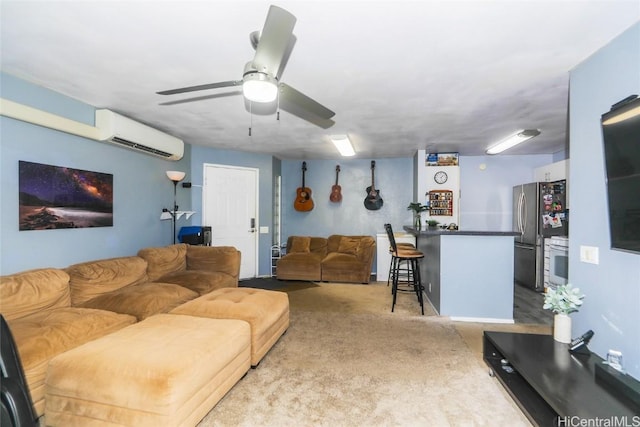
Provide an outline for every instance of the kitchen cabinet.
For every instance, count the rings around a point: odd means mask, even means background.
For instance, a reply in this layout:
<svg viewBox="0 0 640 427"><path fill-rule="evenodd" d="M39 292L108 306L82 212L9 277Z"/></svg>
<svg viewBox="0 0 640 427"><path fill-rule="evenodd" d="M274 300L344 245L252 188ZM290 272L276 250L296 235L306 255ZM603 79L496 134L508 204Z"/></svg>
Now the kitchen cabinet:
<svg viewBox="0 0 640 427"><path fill-rule="evenodd" d="M568 179L569 173L569 160L565 160L557 162L551 164L540 167L534 170L534 177L537 182L551 182L561 180Z"/></svg>

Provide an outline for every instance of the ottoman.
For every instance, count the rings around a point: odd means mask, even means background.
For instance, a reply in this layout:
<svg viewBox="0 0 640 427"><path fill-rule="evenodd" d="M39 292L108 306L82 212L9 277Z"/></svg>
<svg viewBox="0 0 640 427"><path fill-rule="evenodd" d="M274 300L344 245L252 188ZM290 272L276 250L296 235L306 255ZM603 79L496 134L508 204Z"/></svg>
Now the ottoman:
<svg viewBox="0 0 640 427"><path fill-rule="evenodd" d="M283 292L249 288L221 288L183 304L170 311L171 314L178 314L223 319L235 319L247 321L251 326L251 365L255 367L269 350L285 332L289 325L289 302L288 295Z"/></svg>
<svg viewBox="0 0 640 427"><path fill-rule="evenodd" d="M49 362L45 386L45 424L51 426L195 426L250 368L250 327L245 321L159 314L57 356Z"/></svg>

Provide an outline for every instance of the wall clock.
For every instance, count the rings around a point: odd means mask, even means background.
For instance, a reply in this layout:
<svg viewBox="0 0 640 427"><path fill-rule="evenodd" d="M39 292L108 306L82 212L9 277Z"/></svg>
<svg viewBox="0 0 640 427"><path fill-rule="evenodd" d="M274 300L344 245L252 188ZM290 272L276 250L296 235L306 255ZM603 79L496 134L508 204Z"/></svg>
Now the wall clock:
<svg viewBox="0 0 640 427"><path fill-rule="evenodd" d="M448 177L447 173L443 171L439 171L435 173L434 178L435 182L439 184L443 184L447 181Z"/></svg>

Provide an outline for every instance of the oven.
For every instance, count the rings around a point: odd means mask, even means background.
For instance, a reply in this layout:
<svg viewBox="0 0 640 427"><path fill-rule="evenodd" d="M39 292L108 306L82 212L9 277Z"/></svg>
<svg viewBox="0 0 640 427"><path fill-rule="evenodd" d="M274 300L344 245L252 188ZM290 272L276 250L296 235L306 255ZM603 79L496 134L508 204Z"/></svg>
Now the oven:
<svg viewBox="0 0 640 427"><path fill-rule="evenodd" d="M564 238L551 238L549 244L549 286L554 287L567 284L568 282L568 239Z"/></svg>

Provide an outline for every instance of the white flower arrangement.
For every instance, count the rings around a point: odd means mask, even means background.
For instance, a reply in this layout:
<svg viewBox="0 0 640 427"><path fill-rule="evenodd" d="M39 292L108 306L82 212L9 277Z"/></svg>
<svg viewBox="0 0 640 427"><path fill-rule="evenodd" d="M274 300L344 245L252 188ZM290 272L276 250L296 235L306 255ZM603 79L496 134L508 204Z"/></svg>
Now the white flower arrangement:
<svg viewBox="0 0 640 427"><path fill-rule="evenodd" d="M548 288L545 294L543 309L549 309L558 314L565 314L567 315L573 312L576 312L583 302L584 294L581 293L579 288L573 288L571 284L557 286L557 288Z"/></svg>

